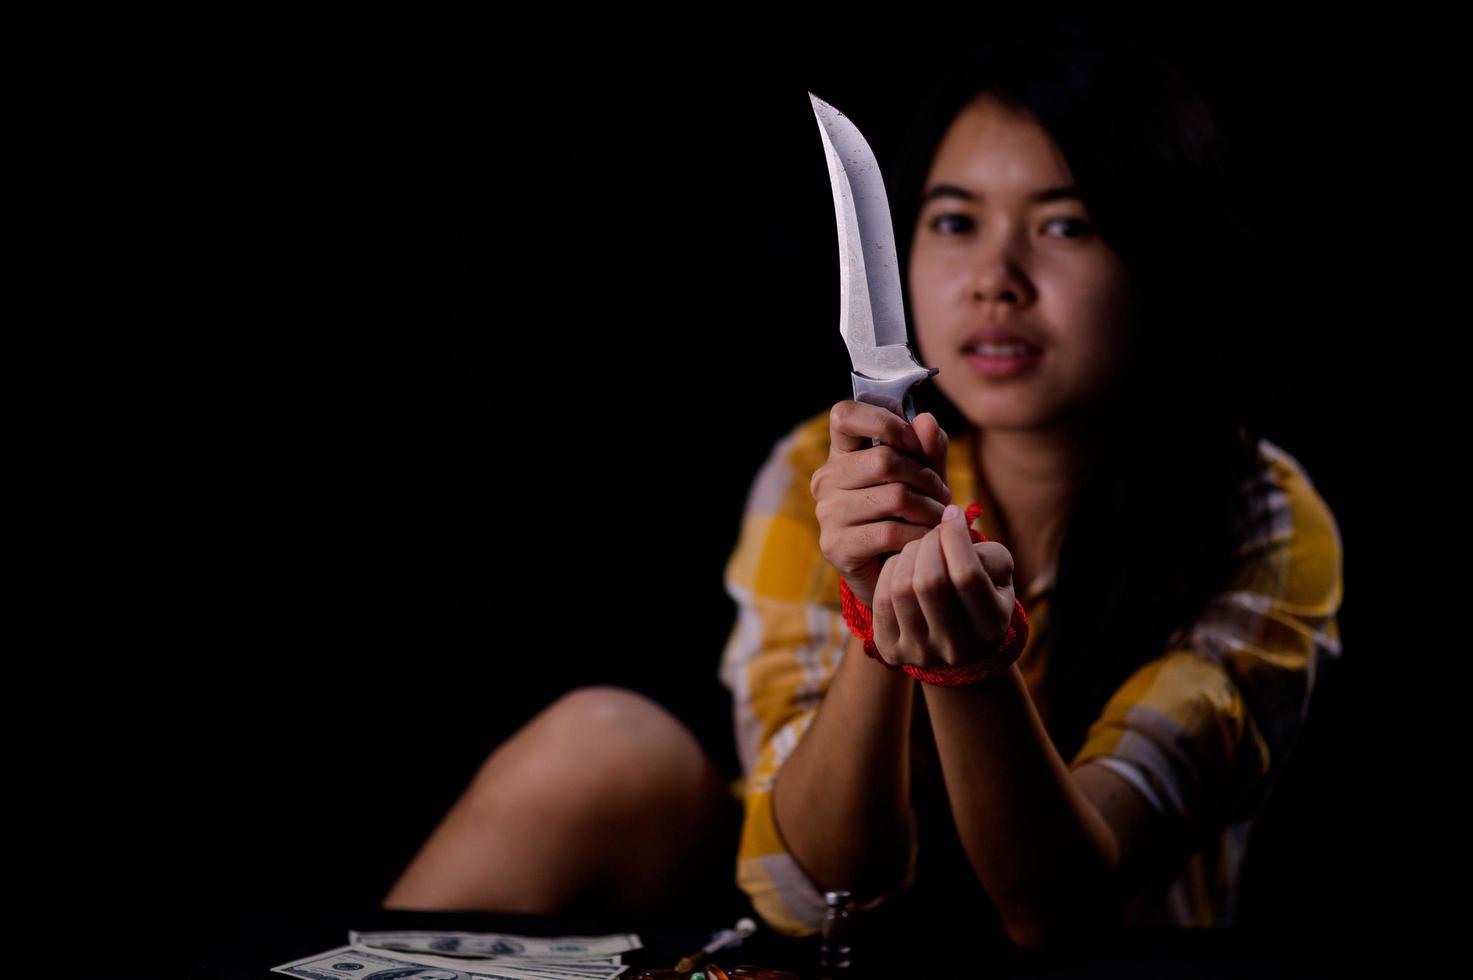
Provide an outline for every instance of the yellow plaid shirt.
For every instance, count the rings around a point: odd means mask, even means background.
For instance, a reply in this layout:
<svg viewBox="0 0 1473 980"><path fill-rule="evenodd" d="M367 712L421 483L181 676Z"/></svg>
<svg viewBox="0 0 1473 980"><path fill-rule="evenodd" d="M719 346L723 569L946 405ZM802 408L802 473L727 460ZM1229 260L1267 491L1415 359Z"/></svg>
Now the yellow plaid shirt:
<svg viewBox="0 0 1473 980"><path fill-rule="evenodd" d="M1238 874L1247 836L1299 733L1317 672L1341 653L1337 620L1342 588L1342 546L1337 522L1297 460L1264 438L1259 444L1260 474L1244 488L1255 499L1257 532L1240 550L1239 572L1190 630L1175 634L1161 656L1138 669L1109 700L1069 766L1098 759L1128 780L1156 807L1188 828L1209 820L1208 846L1192 854L1174 879L1148 887L1124 912L1127 923L1227 928L1234 922ZM813 720L851 635L842 617L838 574L821 554L810 475L829 458L829 412L825 408L777 441L749 490L738 540L725 568L724 587L737 605L737 617L720 660L720 678L733 695L737 749L744 773L730 787L745 809L735 880L770 927L789 936L818 933L825 913L822 892L787 851L776 826L770 793L776 775ZM1055 569L1044 568L1020 595L1033 629L1018 663L1031 691L1038 689L1047 661L1047 608ZM949 442L946 479L959 506L978 498L972 468L975 430L968 429ZM919 843L912 806L909 872L899 887L860 906L871 909L907 891L915 882ZM996 531L985 511L977 526L991 539Z"/></svg>

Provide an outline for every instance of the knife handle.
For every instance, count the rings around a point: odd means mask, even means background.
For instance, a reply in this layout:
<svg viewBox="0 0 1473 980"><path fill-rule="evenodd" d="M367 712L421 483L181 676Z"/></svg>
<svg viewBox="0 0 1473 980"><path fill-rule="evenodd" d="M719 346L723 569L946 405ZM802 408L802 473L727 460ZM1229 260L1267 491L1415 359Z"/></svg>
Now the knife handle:
<svg viewBox="0 0 1473 980"><path fill-rule="evenodd" d="M915 414L911 391L914 385L939 373L939 368L919 368L895 379L874 379L851 371L854 400L879 406L903 418L909 423L913 421ZM871 446L882 445L882 439L871 437Z"/></svg>

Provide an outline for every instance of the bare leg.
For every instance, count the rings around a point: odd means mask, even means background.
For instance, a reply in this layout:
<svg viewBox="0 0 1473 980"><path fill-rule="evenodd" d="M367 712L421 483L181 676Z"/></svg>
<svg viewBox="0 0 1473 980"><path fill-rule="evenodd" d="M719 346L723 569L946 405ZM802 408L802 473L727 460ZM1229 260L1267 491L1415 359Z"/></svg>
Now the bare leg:
<svg viewBox="0 0 1473 980"><path fill-rule="evenodd" d="M593 908L651 913L710 882L710 874L724 887L734 881L735 853L724 838L740 820L740 807L730 796L724 779L686 727L666 709L637 692L615 687L587 687L568 692L496 749L384 899L384 908L483 910L548 914Z"/></svg>

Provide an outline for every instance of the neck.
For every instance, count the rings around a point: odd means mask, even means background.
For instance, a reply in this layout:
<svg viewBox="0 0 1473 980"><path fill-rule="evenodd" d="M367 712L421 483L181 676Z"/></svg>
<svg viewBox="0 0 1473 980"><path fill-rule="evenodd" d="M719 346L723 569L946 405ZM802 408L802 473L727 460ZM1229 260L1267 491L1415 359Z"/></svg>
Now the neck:
<svg viewBox="0 0 1473 980"><path fill-rule="evenodd" d="M1017 569L1030 580L1057 555L1064 524L1083 478L1087 458L1085 433L1073 429L1007 430L977 428L974 466L978 485L993 511L993 517L1002 530L1000 540L1013 554ZM1028 580L1017 582L1020 587L1028 585Z"/></svg>

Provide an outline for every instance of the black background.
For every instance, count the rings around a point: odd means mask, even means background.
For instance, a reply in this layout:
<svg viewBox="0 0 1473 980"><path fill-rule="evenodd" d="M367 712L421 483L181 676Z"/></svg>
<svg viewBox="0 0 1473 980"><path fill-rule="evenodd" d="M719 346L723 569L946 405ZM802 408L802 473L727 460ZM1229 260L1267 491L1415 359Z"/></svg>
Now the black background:
<svg viewBox="0 0 1473 980"><path fill-rule="evenodd" d="M54 883L99 953L150 960L130 938L165 921L182 958L248 904L272 901L376 902L491 750L560 693L585 683L625 683L670 704L731 769L730 704L714 673L734 612L720 581L749 481L777 437L850 391L838 332L832 201L807 91L846 110L886 164L931 64L963 55L966 30L985 30L986 8L960 23L924 19L830 32L822 21L680 27L606 13L398 30L390 23L203 32L190 47L115 51L53 76L71 111L40 115L43 164L66 190L35 251L61 254L63 275L48 283L45 420L60 434L41 438L41 573L27 588L59 601L36 657L57 669L69 712L50 776L77 796L64 810ZM1278 370L1294 378L1274 439L1303 463L1340 522L1345 548L1344 662L1263 831L1263 878L1251 883L1262 919L1315 925L1361 918L1407 864L1396 801L1413 777L1388 754L1396 731L1383 652L1396 649L1396 605L1379 587L1408 560L1379 531L1406 507L1400 486L1366 480L1367 448L1389 449L1385 409L1416 385L1378 367L1364 328L1400 322L1397 255L1385 243L1412 123L1361 54L1399 49L1367 27L1286 21L1234 6L1232 12L1153 27L1185 56L1240 139L1276 276L1250 285L1289 332ZM759 355L735 340L752 330L767 338Z"/></svg>

